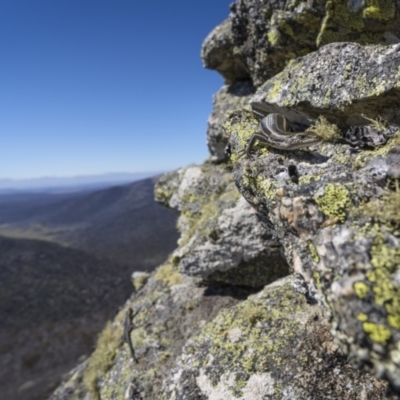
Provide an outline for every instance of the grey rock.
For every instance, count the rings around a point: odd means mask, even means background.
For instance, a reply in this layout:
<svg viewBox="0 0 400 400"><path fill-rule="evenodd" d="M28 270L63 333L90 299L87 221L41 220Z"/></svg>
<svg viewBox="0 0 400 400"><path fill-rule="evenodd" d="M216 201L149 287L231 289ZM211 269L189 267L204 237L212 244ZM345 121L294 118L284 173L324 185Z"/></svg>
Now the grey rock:
<svg viewBox="0 0 400 400"><path fill-rule="evenodd" d="M204 278L210 281L221 281L226 283L256 287L262 287L266 284L288 274L288 266L284 261L279 247L272 238L268 230L259 220L254 209L241 197L233 207L223 210L221 215L217 218L214 235L210 235L206 238L200 235L194 235L188 244L176 250L173 254L179 261L178 268L181 273Z"/></svg>
<svg viewBox="0 0 400 400"><path fill-rule="evenodd" d="M180 273L210 281L255 287L261 287L277 278L288 274L288 266L283 257L280 248L272 238L271 233L259 220L254 210L239 194L234 184L231 174L222 167L210 165L192 166L169 175L158 182L155 190L156 198L162 198L172 185L176 191L168 199L167 205L182 212L177 222L181 235L178 248L172 253L172 259Z"/></svg>
<svg viewBox="0 0 400 400"><path fill-rule="evenodd" d="M181 354L184 343L199 332L201 328L218 315L219 310L237 304L240 298L245 298L252 292L239 287L234 291L229 287L198 287L193 279L182 277L167 262L152 273L147 283L140 292L135 292L118 313L113 321L106 326L100 336L94 352L87 361L76 368L67 375L64 382L56 390L49 400L85 400L116 399L137 400L141 399L152 400L161 400L160 390L165 379L170 376L170 372L176 365L176 361ZM132 322L135 327L130 336L138 363L132 360L127 344L123 340L124 332L123 328L126 311L130 308L138 312Z"/></svg>
<svg viewBox="0 0 400 400"><path fill-rule="evenodd" d="M207 68L216 70L222 74L226 84L230 84L244 80L249 80L250 77L245 64L240 56L235 54L231 30L231 21L227 19L214 29L207 37L204 41L201 51L201 57L203 61L203 65Z"/></svg>
<svg viewBox="0 0 400 400"><path fill-rule="evenodd" d="M281 151L273 149L255 149L249 159L239 158L238 153L246 143L245 137L258 125L249 111L233 113L227 125L229 131L235 181L241 193L269 223L283 247L288 262L294 272L302 276L309 286L309 291L320 305L328 309L332 316L332 334L342 343L342 349L356 365L364 367L379 377L388 379L396 390L400 392L400 359L397 355L400 344L400 325L398 321L400 313L400 287L397 279L400 262L400 251L398 234L400 197L398 192L382 188L388 166L388 152L400 143L400 131L384 145L376 149L356 152L348 145L323 143L305 151ZM297 180L291 180L289 171L295 165L297 172Z"/></svg>
<svg viewBox="0 0 400 400"><path fill-rule="evenodd" d="M250 98L256 90L250 81L241 81L228 86L223 86L218 93L215 94L213 100L213 110L208 119L207 140L208 148L211 155L211 161L215 163L226 161L227 157L225 150L228 140L223 127L227 116L230 111L247 106Z"/></svg>
<svg viewBox="0 0 400 400"><path fill-rule="evenodd" d="M399 180L400 178L400 146L396 146L389 151L388 156L388 164L389 168L387 172L387 177L390 179Z"/></svg>
<svg viewBox="0 0 400 400"><path fill-rule="evenodd" d="M261 84L284 69L289 62L297 57L310 53L329 43L350 41L362 44L393 44L400 43L400 26L399 19L400 1L394 0L385 2L337 1L316 0L304 2L295 2L283 0L276 0L267 2L255 0L237 0L231 7L229 19L216 28L204 41L202 55L204 65L208 68L218 70L228 83L251 78L257 87Z"/></svg>
<svg viewBox="0 0 400 400"><path fill-rule="evenodd" d="M343 128L359 125L368 125L368 120L362 116L374 119L381 118L394 124L400 124L400 76L399 72L400 62L400 45L380 46L363 46L353 43L333 43L323 47L318 51L296 60L281 73L267 81L257 92L251 100L252 108L267 114L273 112L283 113L291 121L308 126L310 119L314 119L322 115L332 122Z"/></svg>
<svg viewBox="0 0 400 400"><path fill-rule="evenodd" d="M372 377L350 367L330 335L327 317L318 306L307 304L303 295L294 293L291 286L294 281L293 277L287 277L267 286L259 293L250 297L240 304L222 311L194 337L185 346L177 365L168 379L164 382L160 398L164 400L186 399L195 400L205 399L214 400L254 400L355 399L394 399L396 396L386 396L387 385Z"/></svg>

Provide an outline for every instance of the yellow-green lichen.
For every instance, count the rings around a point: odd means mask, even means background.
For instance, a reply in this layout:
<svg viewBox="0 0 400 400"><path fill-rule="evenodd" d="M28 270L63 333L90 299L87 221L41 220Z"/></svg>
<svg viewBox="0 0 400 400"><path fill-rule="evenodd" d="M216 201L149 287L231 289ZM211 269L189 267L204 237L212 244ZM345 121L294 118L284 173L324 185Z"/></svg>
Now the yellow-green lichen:
<svg viewBox="0 0 400 400"><path fill-rule="evenodd" d="M370 255L371 253L371 263L375 268L382 269L390 273L396 272L400 265L400 249L396 246L389 246L385 241L382 234L376 236L371 248Z"/></svg>
<svg viewBox="0 0 400 400"><path fill-rule="evenodd" d="M294 75L291 79L291 85L290 89L292 93L300 93L307 89L306 89L309 82L307 77L304 75L294 74ZM286 73L285 78L286 81L289 77L286 71L283 71ZM284 103L286 100L286 98L284 98Z"/></svg>
<svg viewBox="0 0 400 400"><path fill-rule="evenodd" d="M367 116L363 114L362 113L362 117L369 121L372 128L378 131L384 131L387 127L388 124L386 120L385 120L379 116L376 118L370 118Z"/></svg>
<svg viewBox="0 0 400 400"><path fill-rule="evenodd" d="M314 262L318 263L320 259L318 253L314 244L310 241L308 241L308 245L311 256Z"/></svg>
<svg viewBox="0 0 400 400"><path fill-rule="evenodd" d="M342 134L337 126L328 122L328 121L324 116L320 116L314 124L305 131L309 133L313 134L319 137L324 141L331 142L335 142L342 138Z"/></svg>
<svg viewBox="0 0 400 400"><path fill-rule="evenodd" d="M293 38L295 36L292 28L285 19L285 18L280 17L282 18L277 18L277 24L279 28L280 31Z"/></svg>
<svg viewBox="0 0 400 400"><path fill-rule="evenodd" d="M266 92L266 97L268 101L274 100L277 95L280 94L282 83L281 79L282 73L279 73L267 83L269 87L268 88Z"/></svg>
<svg viewBox="0 0 400 400"><path fill-rule="evenodd" d="M354 283L354 290L358 298L363 299L365 299L368 294L370 290L370 287L365 282L359 281Z"/></svg>
<svg viewBox="0 0 400 400"><path fill-rule="evenodd" d="M316 271L314 271L313 274L313 278L316 284L317 289L321 290L321 278L320 274Z"/></svg>
<svg viewBox="0 0 400 400"><path fill-rule="evenodd" d="M187 353L199 354L199 348L207 347L208 357L196 358L196 367L201 369L206 367L210 356L224 370L232 370L232 376L234 380L230 386L230 390L234 396L239 397L243 395L242 391L251 375L264 373L269 371L270 365L280 365L287 361L286 353L288 344L298 333L300 326L299 322L293 320L291 315L301 310L306 306L304 298L295 295L289 285L270 287L268 294L268 298L255 296L233 308L222 310L216 318L205 326L200 334L192 339L190 345L186 346ZM217 372L213 373L212 369L207 368L207 375L214 386L218 385L221 377L220 368L214 368ZM262 327L268 323L268 330ZM268 306L269 302L273 302L273 306Z"/></svg>
<svg viewBox="0 0 400 400"><path fill-rule="evenodd" d="M336 184L330 183L325 186L323 194L321 196L315 195L314 198L319 208L327 217L331 218L335 218L342 223L345 220L347 211L351 205L350 195L348 189L341 184L335 183Z"/></svg>
<svg viewBox="0 0 400 400"><path fill-rule="evenodd" d="M168 204L169 201L172 196L173 192L174 191L168 190L163 186L161 185L156 185L154 193L156 201L164 204Z"/></svg>
<svg viewBox="0 0 400 400"><path fill-rule="evenodd" d="M259 321L264 321L268 320L268 314L266 310L258 307L257 304L253 304L255 305L249 307L249 311L246 316L246 317L252 326L253 325L255 324Z"/></svg>
<svg viewBox="0 0 400 400"><path fill-rule="evenodd" d="M395 17L396 10L395 1L393 0L366 0L366 7L363 12L363 18L370 18L377 19L383 21L389 21Z"/></svg>
<svg viewBox="0 0 400 400"><path fill-rule="evenodd" d="M355 213L358 214L370 217L375 221L380 222L387 225L396 227L396 228L400 227L400 190L397 189L396 191L388 191L380 198L363 204L359 206Z"/></svg>
<svg viewBox="0 0 400 400"><path fill-rule="evenodd" d="M275 203L276 188L274 183L270 180L263 177L255 172L251 174L246 172L243 176L243 182L244 186L249 187L259 196Z"/></svg>
<svg viewBox="0 0 400 400"><path fill-rule="evenodd" d="M215 238L215 234L218 223L218 219L222 211L228 208L234 207L240 197L240 193L234 183L232 175L219 166L203 166L201 179L199 184L191 187L187 187L182 197L181 214L178 226L182 234L179 244L181 248L189 243L194 237ZM179 257L175 257L170 261L175 265L179 264ZM219 184L215 187L216 182Z"/></svg>
<svg viewBox="0 0 400 400"><path fill-rule="evenodd" d="M303 175L299 177L299 182L303 184L310 184L308 183L319 181L321 178L321 176L317 175Z"/></svg>
<svg viewBox="0 0 400 400"><path fill-rule="evenodd" d="M318 47L322 46L328 43L348 41L357 42L363 44L371 43L372 44L378 43L382 38L382 33L377 33L367 30L364 18L374 15L374 18L383 19L390 17L391 13L393 0L369 0L365 9L361 8L353 8L348 0L328 0L325 6L325 16L322 22L320 30L316 42ZM382 6L385 2L391 8L386 12Z"/></svg>
<svg viewBox="0 0 400 400"><path fill-rule="evenodd" d="M211 198L208 202L202 205L200 210L193 214L190 209L186 209L182 212L182 216L187 218L187 222L190 227L183 232L183 236L179 243L181 247L188 243L193 236L196 232L201 234L204 236L209 236L212 231L212 226L216 221L219 214L219 208L216 202ZM206 201L203 198L202 201Z"/></svg>
<svg viewBox="0 0 400 400"><path fill-rule="evenodd" d="M257 176L255 180L256 181L256 185L255 186L257 191L262 192L264 196L268 199L272 199L274 198L276 193L275 184L271 181L267 179L262 178L261 176Z"/></svg>
<svg viewBox="0 0 400 400"><path fill-rule="evenodd" d="M400 288L393 283L393 276L400 268L400 248L389 246L385 241L383 235L380 234L375 237L370 253L372 269L366 273L367 278L372 284L372 290L374 294L375 303L385 309L387 314L387 321L389 326L396 329L400 329Z"/></svg>
<svg viewBox="0 0 400 400"><path fill-rule="evenodd" d="M372 341L380 344L385 345L392 335L390 331L386 326L379 324L378 324L371 322L363 322L362 324L364 332L368 334L368 335Z"/></svg>
<svg viewBox="0 0 400 400"><path fill-rule="evenodd" d="M244 151L247 147L249 141L258 128L259 122L251 111L242 110L240 111L235 111L231 112L224 125L224 128L227 132L227 136L235 135L237 138L237 145L235 149L230 156L230 160L234 165L241 157L240 153Z"/></svg>
<svg viewBox="0 0 400 400"><path fill-rule="evenodd" d="M268 31L267 36L268 42L272 45L270 46L275 46L278 44L280 37L279 31L276 28L272 28Z"/></svg>
<svg viewBox="0 0 400 400"><path fill-rule="evenodd" d="M117 321L121 321L123 317L123 312L121 311L117 317L114 324L108 322L98 338L95 350L89 359L89 363L83 375L83 381L86 388L94 400L100 400L100 397L98 389L98 382L112 365L116 356L117 350L122 341L122 326Z"/></svg>
<svg viewBox="0 0 400 400"><path fill-rule="evenodd" d="M400 317L399 310L400 308L398 303L400 302L397 299L397 304L396 304L392 307L386 307L387 309L389 308L390 313L387 317L387 321L389 326L398 330L400 330Z"/></svg>
<svg viewBox="0 0 400 400"><path fill-rule="evenodd" d="M318 47L328 43L349 40L349 38L352 33L358 33L364 31L364 23L361 11L353 11L349 6L348 2L344 0L327 0L325 7L325 15L316 42Z"/></svg>
<svg viewBox="0 0 400 400"><path fill-rule="evenodd" d="M342 163L340 164L345 164L349 161L349 157L344 155L336 155L335 160L336 158L337 162Z"/></svg>
<svg viewBox="0 0 400 400"><path fill-rule="evenodd" d="M361 322L364 322L368 320L368 315L364 313L360 312L362 313L357 314L356 319Z"/></svg>
<svg viewBox="0 0 400 400"><path fill-rule="evenodd" d="M353 85L356 90L361 93L363 93L364 93L364 95L369 87L369 82L368 82L366 73L362 74L364 75L356 75L354 78Z"/></svg>
<svg viewBox="0 0 400 400"><path fill-rule="evenodd" d="M166 263L158 268L155 273L154 278L156 280L161 281L165 283L170 286L182 283L183 282L181 277L179 273L173 266L171 263Z"/></svg>

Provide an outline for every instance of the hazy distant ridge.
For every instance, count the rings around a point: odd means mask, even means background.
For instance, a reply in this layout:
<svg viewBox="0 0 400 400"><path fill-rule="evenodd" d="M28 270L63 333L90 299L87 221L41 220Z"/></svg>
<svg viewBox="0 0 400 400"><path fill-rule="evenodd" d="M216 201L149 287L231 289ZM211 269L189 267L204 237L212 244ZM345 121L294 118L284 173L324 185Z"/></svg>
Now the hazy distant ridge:
<svg viewBox="0 0 400 400"><path fill-rule="evenodd" d="M48 193L24 194L11 194L0 196L0 234L11 237L45 240L84 250L99 257L107 257L121 263L130 265L132 269L151 270L162 261L175 246L179 235L175 228L177 214L158 205L153 199L154 177L127 184L94 191L71 194L52 194Z"/></svg>
<svg viewBox="0 0 400 400"><path fill-rule="evenodd" d="M84 175L68 177L44 177L28 179L0 179L0 192L19 190L47 190L59 188L77 188L82 189L88 186L99 186L126 183L135 181L159 174L161 172L156 172L123 173L109 173L97 175Z"/></svg>

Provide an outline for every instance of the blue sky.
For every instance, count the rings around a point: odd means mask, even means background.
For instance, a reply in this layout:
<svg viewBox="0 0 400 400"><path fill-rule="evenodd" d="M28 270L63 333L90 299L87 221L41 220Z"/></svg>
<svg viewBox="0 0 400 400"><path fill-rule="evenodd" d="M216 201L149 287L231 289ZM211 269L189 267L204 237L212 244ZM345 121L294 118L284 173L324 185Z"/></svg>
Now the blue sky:
<svg viewBox="0 0 400 400"><path fill-rule="evenodd" d="M230 0L19 0L0 0L0 82L0 178L20 179L47 176L67 176L121 172L135 172L169 170L195 162L200 163L207 157L206 136L207 119L212 107L212 96L224 83L216 72L203 69L200 58L201 43L208 33L228 16Z"/></svg>

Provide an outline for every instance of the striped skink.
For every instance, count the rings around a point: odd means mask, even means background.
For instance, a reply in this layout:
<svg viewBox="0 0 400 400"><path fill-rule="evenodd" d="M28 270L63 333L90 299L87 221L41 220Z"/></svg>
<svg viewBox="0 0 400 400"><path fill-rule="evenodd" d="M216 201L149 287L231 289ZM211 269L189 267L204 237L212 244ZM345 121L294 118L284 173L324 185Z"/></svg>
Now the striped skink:
<svg viewBox="0 0 400 400"><path fill-rule="evenodd" d="M261 132L254 133L250 139L245 150L243 150L241 155L245 154L249 156L251 150L256 140L265 143L274 148L282 150L293 150L307 147L319 143L321 139L314 135L303 132L291 132L289 124L287 120L283 115L274 113L269 114L266 116L258 112L253 110L253 113L262 118L260 122Z"/></svg>

